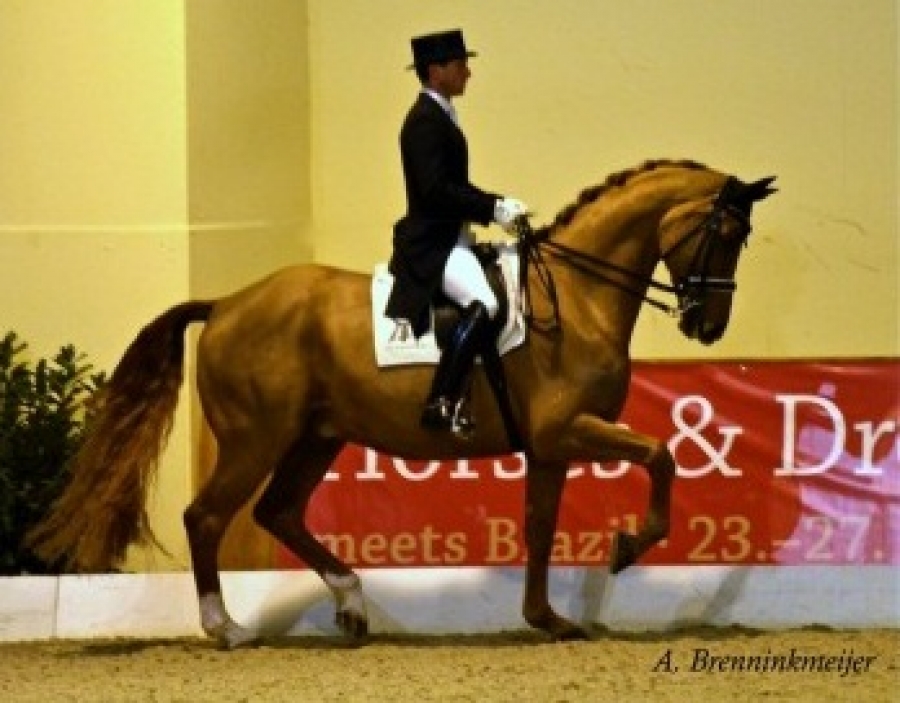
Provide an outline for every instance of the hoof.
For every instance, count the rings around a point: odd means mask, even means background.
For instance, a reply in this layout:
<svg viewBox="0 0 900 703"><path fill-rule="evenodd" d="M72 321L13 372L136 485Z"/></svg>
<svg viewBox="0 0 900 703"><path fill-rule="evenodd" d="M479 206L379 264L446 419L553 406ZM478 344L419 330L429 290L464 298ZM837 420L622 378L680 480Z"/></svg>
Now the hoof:
<svg viewBox="0 0 900 703"><path fill-rule="evenodd" d="M365 601L360 580L353 572L342 575L326 573L323 577L326 583L333 593L336 603L335 623L342 633L356 643L368 635L368 624Z"/></svg>
<svg viewBox="0 0 900 703"><path fill-rule="evenodd" d="M209 635L214 638L222 649L233 650L244 647L253 646L258 642L259 638L256 633L240 626L233 622L229 622L218 628L207 632Z"/></svg>
<svg viewBox="0 0 900 703"><path fill-rule="evenodd" d="M336 612L335 621L337 626L344 635L355 642L363 640L368 636L368 622L366 618L359 613L349 610L340 610Z"/></svg>
<svg viewBox="0 0 900 703"><path fill-rule="evenodd" d="M638 555L637 538L627 533L621 532L617 533L613 543L610 561L610 573L615 574L619 573L636 562Z"/></svg>
<svg viewBox="0 0 900 703"><path fill-rule="evenodd" d="M589 635L585 629L569 620L559 616L551 611L539 617L526 618L527 622L536 629L546 632L554 642L575 641L589 640Z"/></svg>
<svg viewBox="0 0 900 703"><path fill-rule="evenodd" d="M566 626L555 632L550 634L555 642L581 641L588 641L590 638L586 630L580 626L568 621L564 621Z"/></svg>

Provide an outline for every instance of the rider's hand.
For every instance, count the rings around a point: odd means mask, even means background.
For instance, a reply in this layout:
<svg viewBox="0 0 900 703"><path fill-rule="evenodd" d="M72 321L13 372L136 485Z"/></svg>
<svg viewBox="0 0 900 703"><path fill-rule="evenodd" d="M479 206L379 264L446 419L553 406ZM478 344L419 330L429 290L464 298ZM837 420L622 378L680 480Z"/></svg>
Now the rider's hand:
<svg viewBox="0 0 900 703"><path fill-rule="evenodd" d="M514 198L502 198L496 201L494 212L494 220L499 225L509 234L516 234L516 223L519 218L528 215L529 211L528 207L521 201Z"/></svg>

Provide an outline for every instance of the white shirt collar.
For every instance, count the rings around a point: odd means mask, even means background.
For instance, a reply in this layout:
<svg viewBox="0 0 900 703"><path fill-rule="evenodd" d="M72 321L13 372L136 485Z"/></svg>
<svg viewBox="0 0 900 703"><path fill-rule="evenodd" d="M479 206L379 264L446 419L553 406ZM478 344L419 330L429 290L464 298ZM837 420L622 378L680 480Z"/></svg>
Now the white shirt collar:
<svg viewBox="0 0 900 703"><path fill-rule="evenodd" d="M451 101L435 91L426 88L422 91L435 100L455 123L457 123L457 117L455 109Z"/></svg>

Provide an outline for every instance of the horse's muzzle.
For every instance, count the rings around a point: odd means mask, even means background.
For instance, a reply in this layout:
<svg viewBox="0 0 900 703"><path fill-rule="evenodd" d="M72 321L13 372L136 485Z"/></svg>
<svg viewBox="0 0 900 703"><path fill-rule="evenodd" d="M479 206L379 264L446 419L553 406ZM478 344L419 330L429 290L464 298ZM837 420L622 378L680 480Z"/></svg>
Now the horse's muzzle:
<svg viewBox="0 0 900 703"><path fill-rule="evenodd" d="M705 319L706 306L698 302L692 305L689 303L684 307L679 324L679 329L687 338L696 340L706 345L713 344L721 339L727 327L727 321L721 322Z"/></svg>

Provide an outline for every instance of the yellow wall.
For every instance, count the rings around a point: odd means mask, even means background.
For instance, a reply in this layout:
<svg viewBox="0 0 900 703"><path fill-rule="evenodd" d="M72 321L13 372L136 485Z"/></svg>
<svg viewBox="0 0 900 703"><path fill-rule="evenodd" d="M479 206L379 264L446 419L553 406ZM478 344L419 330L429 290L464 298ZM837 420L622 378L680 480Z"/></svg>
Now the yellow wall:
<svg viewBox="0 0 900 703"><path fill-rule="evenodd" d="M650 157L691 157L747 179L778 174L781 192L756 211L756 231L739 274L739 292L732 326L722 343L707 350L683 339L663 314L647 311L632 346L638 358L791 357L894 355L898 353L898 111L897 4L895 0L704 0L608 2L586 0L425 3L408 0L310 0L314 212L316 259L365 271L389 253L391 225L404 208L396 132L418 86L412 73L402 70L409 62L408 38L417 33L460 26L478 57L471 61L472 80L458 107L470 144L474 182L522 198L536 209L538 222L547 221L583 187Z"/></svg>
<svg viewBox="0 0 900 703"><path fill-rule="evenodd" d="M72 342L109 371L142 324L170 305L192 296L218 295L288 261L313 259L365 271L389 255L391 226L404 207L397 143L398 127L418 87L408 65L410 35L461 25L479 57L472 61L473 79L458 106L470 143L475 182L526 199L546 222L583 187L651 156L692 157L748 179L777 173L782 192L758 209L755 233L740 272L735 318L725 341L708 350L683 341L668 319L649 311L640 324L633 348L637 358L898 356L898 282L898 9L894 0L731 0L533 1L303 0L0 0L0 330L14 329L42 356ZM180 515L189 500L196 442L191 439L190 401L184 399L162 468L152 522L175 559L151 556L151 568L187 567Z"/></svg>
<svg viewBox="0 0 900 703"><path fill-rule="evenodd" d="M15 330L38 356L52 355L63 344L74 343L98 368L110 371L140 327L174 302L228 292L286 263L310 257L307 233L309 215L306 18L305 3L297 0L268 0L264 15L255 1L109 0L0 0L0 299L4 300L0 331ZM192 465L197 460L189 391L181 402L151 508L153 528L171 555L135 553L129 564L136 568L186 568L188 560L180 515L193 494Z"/></svg>
<svg viewBox="0 0 900 703"><path fill-rule="evenodd" d="M110 370L141 325L188 293L184 16L178 0L126 3L115 0L91 0L75 3L64 0L1 0L0 5L0 269L0 299L3 303L1 328L14 330L29 343L34 355L49 355L68 342L85 352L98 368ZM190 489L188 472L163 470L152 509L154 515L177 515ZM187 408L180 408L165 466L182 467L188 463ZM160 538L173 550L179 563L184 563L180 523L167 518L153 521ZM163 568L169 560L158 556L153 562Z"/></svg>
<svg viewBox="0 0 900 703"><path fill-rule="evenodd" d="M309 93L307 84L306 3L302 0L266 0L264 13L254 0L192 0L186 4L188 166L191 233L191 292L196 296L220 296L291 261L309 258L311 248L306 238L309 225Z"/></svg>

